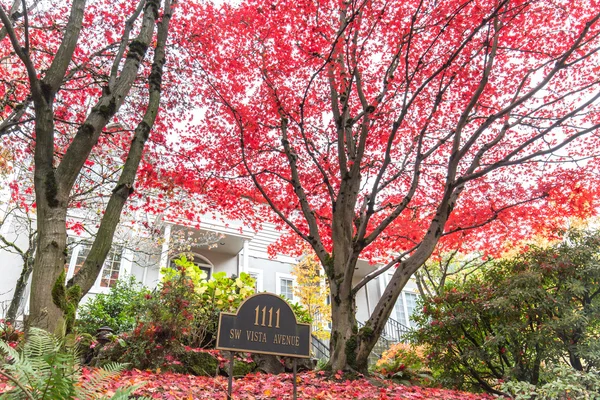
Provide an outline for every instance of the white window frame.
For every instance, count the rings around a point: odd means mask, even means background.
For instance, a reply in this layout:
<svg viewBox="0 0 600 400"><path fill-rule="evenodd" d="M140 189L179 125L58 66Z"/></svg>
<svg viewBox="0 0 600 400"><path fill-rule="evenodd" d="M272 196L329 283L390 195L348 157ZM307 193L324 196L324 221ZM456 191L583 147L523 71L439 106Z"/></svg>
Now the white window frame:
<svg viewBox="0 0 600 400"><path fill-rule="evenodd" d="M254 268L247 268L247 269L246 273L251 274L255 274L256 276L255 281L256 279L256 285L257 293L263 292L264 288L263 284L264 276L263 270Z"/></svg>
<svg viewBox="0 0 600 400"><path fill-rule="evenodd" d="M406 294L414 295L418 298L415 300L418 300L419 294L414 292L415 291L407 290L403 290L400 295L396 302L401 301L402 301L402 308L404 312L405 320L401 321L396 313L394 313L395 315L394 316L397 321L405 326L411 328L412 324L410 320L411 314L409 314L407 305ZM394 307L394 311L396 309L395 305Z"/></svg>
<svg viewBox="0 0 600 400"><path fill-rule="evenodd" d="M133 258L133 252L129 249L122 246L119 268L119 280L130 276ZM69 261L69 265L66 276L67 281L73 277L77 259L81 251L84 247L86 245L92 246L92 242L84 239L81 239L72 249L71 257ZM110 291L110 287L105 287L101 286L101 278L105 265L103 264L102 268L93 286L90 288L89 293L95 294L102 293L107 293Z"/></svg>
<svg viewBox="0 0 600 400"><path fill-rule="evenodd" d="M276 272L276 294L281 297L281 280L284 279L288 280L292 280L292 298L289 300L293 302L296 301L293 292L296 285L296 279L293 275L286 273L284 273Z"/></svg>
<svg viewBox="0 0 600 400"><path fill-rule="evenodd" d="M397 301L401 300L403 304L403 310L405 315L406 321L400 321L397 316L395 310L395 304L394 307L394 319L398 322L410 328L412 324L411 323L407 305L405 293L408 293L416 295L418 301L419 293L414 290L409 289L405 289L401 291L401 292ZM378 277L380 293L384 292L390 280L393 275L391 272L387 274L383 274Z"/></svg>
<svg viewBox="0 0 600 400"><path fill-rule="evenodd" d="M404 311L406 316L406 326L410 328L412 324L410 320L411 315L413 315L408 312L408 310L406 298L406 293L417 296L416 301L418 301L418 299L419 295L416 293L412 291L408 290L403 290L401 294L402 294Z"/></svg>

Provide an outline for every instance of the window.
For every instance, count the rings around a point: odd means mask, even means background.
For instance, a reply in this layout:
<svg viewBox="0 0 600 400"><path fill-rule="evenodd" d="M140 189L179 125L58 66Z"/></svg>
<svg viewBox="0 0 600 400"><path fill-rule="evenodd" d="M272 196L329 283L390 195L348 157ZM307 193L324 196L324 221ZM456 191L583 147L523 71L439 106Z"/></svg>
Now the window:
<svg viewBox="0 0 600 400"><path fill-rule="evenodd" d="M411 325L410 318L414 312L416 307L416 303L418 298L417 294L403 291L399 297L394 307L396 320L400 323L408 327L412 326Z"/></svg>
<svg viewBox="0 0 600 400"><path fill-rule="evenodd" d="M288 274L276 273L276 293L279 295L284 297L289 300L294 300L293 290L294 286L294 280L293 276Z"/></svg>
<svg viewBox="0 0 600 400"><path fill-rule="evenodd" d="M404 302L403 298L402 293L401 293L394 307L396 319L399 322L404 325L408 325L406 323L406 315L404 307Z"/></svg>
<svg viewBox="0 0 600 400"><path fill-rule="evenodd" d="M71 277L75 274L79 272L85 261L88 255L91 248L91 244L85 242L77 243L69 238L67 246L68 251L68 255L66 259L67 263L65 267L67 273L67 277ZM69 267L73 264L72 268ZM72 260L74 256L74 261Z"/></svg>
<svg viewBox="0 0 600 400"><path fill-rule="evenodd" d="M121 274L122 247L116 246L109 251L100 273L100 280L96 282L95 287L108 288L113 287ZM69 239L68 253L67 258L67 263L65 267L67 274L67 279L69 279L80 270L89 254L91 249L91 242L80 242L76 244L72 239Z"/></svg>
<svg viewBox="0 0 600 400"><path fill-rule="evenodd" d="M106 259L102 269L101 276L100 287L113 287L118 279L119 278L121 262L121 250L117 251L110 251Z"/></svg>
<svg viewBox="0 0 600 400"><path fill-rule="evenodd" d="M282 278L281 280L280 278L280 294L282 295L286 298L290 300L293 300L293 280L291 279Z"/></svg>
<svg viewBox="0 0 600 400"><path fill-rule="evenodd" d="M406 305L408 317L407 322L407 326L410 326L410 318L413 314L415 309L416 309L416 305L418 296L417 295L413 293L405 292L404 294Z"/></svg>

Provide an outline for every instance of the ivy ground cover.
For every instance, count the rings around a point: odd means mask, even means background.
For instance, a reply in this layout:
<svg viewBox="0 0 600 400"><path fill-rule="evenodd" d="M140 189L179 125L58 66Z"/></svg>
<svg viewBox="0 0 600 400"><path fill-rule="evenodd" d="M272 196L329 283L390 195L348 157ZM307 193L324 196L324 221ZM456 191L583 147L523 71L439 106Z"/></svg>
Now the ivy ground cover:
<svg viewBox="0 0 600 400"><path fill-rule="evenodd" d="M362 379L352 381L343 379L339 374L335 376L341 379L328 380L318 372L298 373L297 380L298 399L307 399L339 400L346 399L417 400L433 399L442 400L486 400L495 398L489 395L475 394L441 389L407 386L381 381ZM157 373L149 371L132 370L124 372L117 378L109 382L105 387L107 396L123 385L144 385L134 394L147 396L157 399L184 399L188 400L205 399L225 399L227 391L227 378L223 377L214 378L172 373ZM233 399L257 400L276 399L292 399L293 382L291 374L270 375L266 374L252 374L233 380Z"/></svg>

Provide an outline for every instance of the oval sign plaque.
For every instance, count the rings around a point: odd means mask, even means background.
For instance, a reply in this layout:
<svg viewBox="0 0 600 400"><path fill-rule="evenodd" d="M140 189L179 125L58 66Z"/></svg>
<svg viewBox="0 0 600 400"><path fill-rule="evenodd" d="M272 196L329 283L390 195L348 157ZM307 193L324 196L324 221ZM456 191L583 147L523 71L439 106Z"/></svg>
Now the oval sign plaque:
<svg viewBox="0 0 600 400"><path fill-rule="evenodd" d="M310 358L310 324L298 323L292 309L288 303L278 296L268 293L260 293L247 298L240 306L236 314L220 312L216 349L240 352L251 352L303 358Z"/></svg>

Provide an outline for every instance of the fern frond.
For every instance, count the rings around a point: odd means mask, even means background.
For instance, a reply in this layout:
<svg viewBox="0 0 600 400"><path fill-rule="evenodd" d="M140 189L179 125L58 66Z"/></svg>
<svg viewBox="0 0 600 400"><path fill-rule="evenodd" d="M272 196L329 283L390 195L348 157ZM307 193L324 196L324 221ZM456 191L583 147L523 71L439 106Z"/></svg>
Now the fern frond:
<svg viewBox="0 0 600 400"><path fill-rule="evenodd" d="M18 379L7 373L4 370L0 369L0 375L6 378L13 384L17 387L20 392L20 397L29 400L35 400L32 394L22 384ZM11 400L11 393L15 391L12 391L8 393L0 394L0 400ZM15 396L12 396L12 400L14 400Z"/></svg>
<svg viewBox="0 0 600 400"><path fill-rule="evenodd" d="M103 366L103 369L109 372L116 374L118 374L125 370L128 365L127 363L109 362Z"/></svg>
<svg viewBox="0 0 600 400"><path fill-rule="evenodd" d="M24 356L28 358L38 358L44 356L45 354L58 352L61 348L61 342L53 335L41 329L32 327L29 331L27 340L23 349Z"/></svg>
<svg viewBox="0 0 600 400"><path fill-rule="evenodd" d="M52 365L49 361L48 357L56 354L61 351L60 341L49 333L41 329L35 328L31 328L22 351L22 359L27 360L32 369L36 371L37 374L45 376L50 376L52 373Z"/></svg>
<svg viewBox="0 0 600 400"><path fill-rule="evenodd" d="M139 385L135 385L125 388L119 388L110 399L113 400L129 400L134 391L138 389L144 385L142 384L137 384ZM136 400L153 400L149 397L136 397ZM108 397L103 397L99 400L104 400L109 399Z"/></svg>
<svg viewBox="0 0 600 400"><path fill-rule="evenodd" d="M9 352L11 356L11 362L2 367L20 384L8 393L6 398L12 399L33 398L37 400L52 399L63 399L74 398L74 385L79 379L78 359L71 353L61 351L61 341L49 333L40 329L32 328L20 353L10 352L5 345L0 344L3 352Z"/></svg>
<svg viewBox="0 0 600 400"><path fill-rule="evenodd" d="M77 389L76 397L80 399L96 399L104 383L111 378L121 373L126 368L127 364L126 364L112 362L107 364L101 369L94 370L89 379L80 385Z"/></svg>
<svg viewBox="0 0 600 400"><path fill-rule="evenodd" d="M8 361L0 365L2 374L16 384L15 388L8 393L0 394L0 400L61 400L66 399L95 400L101 397L101 389L106 380L117 375L125 369L126 364L114 363L109 363L102 369L95 370L87 381L80 385L81 371L78 354L74 346L63 346L63 342L45 331L38 329L32 328L27 339L21 351L17 351L4 342L0 341L0 355ZM128 399L131 394L142 385L138 385L127 388L119 388L112 398L118 400Z"/></svg>
<svg viewBox="0 0 600 400"><path fill-rule="evenodd" d="M112 397L110 397L111 400L129 400L129 398L133 393L134 392L142 386L143 385L132 385L134 386L130 386L127 388L119 388ZM110 399L108 397L102 397L100 400Z"/></svg>

